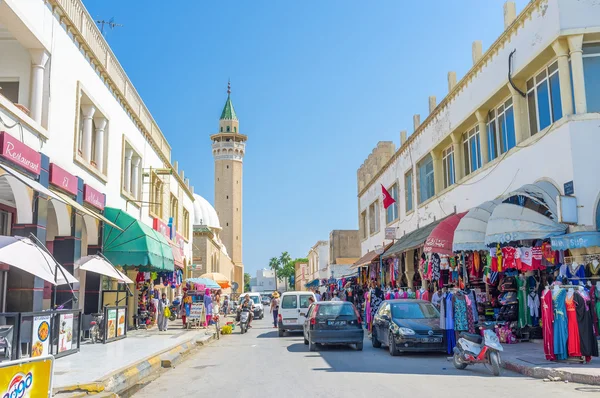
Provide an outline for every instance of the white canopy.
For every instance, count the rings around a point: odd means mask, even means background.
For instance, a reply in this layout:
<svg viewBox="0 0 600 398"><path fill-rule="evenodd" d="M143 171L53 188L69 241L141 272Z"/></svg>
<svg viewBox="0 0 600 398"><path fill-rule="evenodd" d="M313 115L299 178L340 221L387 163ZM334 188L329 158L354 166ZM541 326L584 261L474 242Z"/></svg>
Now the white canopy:
<svg viewBox="0 0 600 398"><path fill-rule="evenodd" d="M497 205L489 219L487 225L485 241L486 245L497 243L504 243L521 240L543 239L564 234L567 226L528 208L512 204L503 203Z"/></svg>
<svg viewBox="0 0 600 398"><path fill-rule="evenodd" d="M503 196L504 199L519 195L526 197L538 203L547 207L551 213L551 218L555 220L557 219L557 196L560 195L559 191L552 183L545 181L539 181L533 184L526 184L515 190L510 192Z"/></svg>
<svg viewBox="0 0 600 398"><path fill-rule="evenodd" d="M130 284L135 283L130 279L117 269L108 261L104 258L98 255L90 255L80 258L76 263L76 265L79 265L79 269L96 273L110 277L124 283Z"/></svg>
<svg viewBox="0 0 600 398"><path fill-rule="evenodd" d="M55 285L61 285L69 283L75 283L79 281L63 267L49 254L30 239L25 237L11 236L0 236L0 262L23 270L42 279Z"/></svg>
<svg viewBox="0 0 600 398"><path fill-rule="evenodd" d="M486 232L488 221L494 210L502 201L499 200L485 202L470 210L460 221L454 233L453 246L453 251L470 250L483 250L487 249L485 242Z"/></svg>

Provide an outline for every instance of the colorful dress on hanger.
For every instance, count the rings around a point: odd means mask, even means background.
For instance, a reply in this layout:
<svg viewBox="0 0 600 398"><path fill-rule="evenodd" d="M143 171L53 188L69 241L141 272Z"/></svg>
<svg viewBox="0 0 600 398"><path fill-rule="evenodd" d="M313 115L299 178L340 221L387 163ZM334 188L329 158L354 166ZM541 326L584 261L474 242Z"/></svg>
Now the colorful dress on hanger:
<svg viewBox="0 0 600 398"><path fill-rule="evenodd" d="M565 299L566 309L567 313L568 327L568 355L574 357L581 356L581 352L579 330L576 311L576 304L574 299L575 293L572 293L572 296Z"/></svg>
<svg viewBox="0 0 600 398"><path fill-rule="evenodd" d="M586 265L586 277L592 281L593 282L600 280L600 264L597 260L593 260L593 261Z"/></svg>
<svg viewBox="0 0 600 398"><path fill-rule="evenodd" d="M591 302L593 317L596 330L596 336L600 335L600 289L596 286L590 290Z"/></svg>
<svg viewBox="0 0 600 398"><path fill-rule="evenodd" d="M573 264L567 265L566 275L567 274L568 279L574 283L572 284L577 284L580 280L584 280L586 278L584 265L580 264L572 263Z"/></svg>
<svg viewBox="0 0 600 398"><path fill-rule="evenodd" d="M528 310L527 293L527 280L523 277L516 277L516 279L518 290L518 324L519 328L523 328L526 326L531 324L531 318Z"/></svg>
<svg viewBox="0 0 600 398"><path fill-rule="evenodd" d="M467 314L467 307L465 298L464 294L460 293L455 293L453 302L454 316L454 329L457 331L467 331L469 328Z"/></svg>
<svg viewBox="0 0 600 398"><path fill-rule="evenodd" d="M557 292L552 291L554 314L554 352L558 360L563 360L567 359L567 343L568 333L567 314L565 301L566 293L566 289L558 289L560 290Z"/></svg>
<svg viewBox="0 0 600 398"><path fill-rule="evenodd" d="M598 356L598 343L594 334L592 314L589 307L590 300L578 293L574 293L574 299L576 306L576 310L577 322L579 331L580 349L582 355L587 357Z"/></svg>
<svg viewBox="0 0 600 398"><path fill-rule="evenodd" d="M553 327L554 318L552 292L548 289L542 293L541 307L542 309L541 313L542 319L543 331L544 351L546 359L552 361L556 360L554 349L554 325Z"/></svg>
<svg viewBox="0 0 600 398"><path fill-rule="evenodd" d="M451 354L456 344L456 337L454 328L455 326L454 318L453 297L453 293L447 293L445 299L445 324L447 344L447 353Z"/></svg>

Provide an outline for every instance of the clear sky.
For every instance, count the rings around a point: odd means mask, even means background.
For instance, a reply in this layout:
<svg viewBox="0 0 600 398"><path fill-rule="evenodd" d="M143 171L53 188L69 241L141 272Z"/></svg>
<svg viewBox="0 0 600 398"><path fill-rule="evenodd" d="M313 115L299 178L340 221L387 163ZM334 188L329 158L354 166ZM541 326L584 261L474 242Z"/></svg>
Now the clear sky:
<svg viewBox="0 0 600 398"><path fill-rule="evenodd" d="M112 17L123 26L107 32L107 40L172 146L172 160L177 160L198 193L213 203L214 171L209 135L217 132L218 119L226 99L227 79L232 81L232 98L240 123L240 132L249 136L244 164L244 260L246 271L254 275L256 270L268 266L268 259L286 250L294 257L305 257L317 240L327 239L332 229L358 229L356 171L379 140L393 140L398 147L400 130L412 131L412 114L420 113L423 121L428 112L428 95L436 95L439 102L447 94L447 71L455 70L459 80L472 65L471 50L472 40L483 40L484 51L503 32L503 0L379 0L375 1L339 0L124 1L120 0L83 0L94 18L107 20ZM517 0L517 13L528 1Z"/></svg>

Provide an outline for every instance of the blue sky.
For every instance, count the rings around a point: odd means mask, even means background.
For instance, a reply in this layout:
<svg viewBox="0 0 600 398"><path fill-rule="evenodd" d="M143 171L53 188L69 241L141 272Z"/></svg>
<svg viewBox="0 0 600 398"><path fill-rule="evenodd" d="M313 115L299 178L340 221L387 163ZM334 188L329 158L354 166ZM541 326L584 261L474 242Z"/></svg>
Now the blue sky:
<svg viewBox="0 0 600 398"><path fill-rule="evenodd" d="M316 240L327 239L331 229L358 229L356 171L379 140L392 140L399 145L399 130L412 131L412 115L420 112L423 121L428 112L428 95L436 95L439 103L447 92L447 71L455 70L459 80L472 65L471 46L473 40L483 40L484 51L503 31L503 0L418 1L384 0L369 2L354 0L191 1L163 2L156 1L84 0L93 18L107 20L112 17L123 26L107 32L107 40L172 146L172 160L177 160L198 193L213 203L214 171L209 136L217 131L219 116L225 101L227 80L232 80L232 98L240 123L240 131L249 136L244 164L244 264L250 273L267 266L270 258L286 250L294 257L304 257ZM528 1L517 0L517 13Z"/></svg>

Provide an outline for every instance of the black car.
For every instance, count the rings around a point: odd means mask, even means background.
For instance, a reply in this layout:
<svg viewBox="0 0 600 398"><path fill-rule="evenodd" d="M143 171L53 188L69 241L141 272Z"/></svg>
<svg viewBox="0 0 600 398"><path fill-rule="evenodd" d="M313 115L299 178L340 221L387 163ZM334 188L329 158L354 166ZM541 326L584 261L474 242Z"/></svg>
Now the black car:
<svg viewBox="0 0 600 398"><path fill-rule="evenodd" d="M445 332L440 326L440 313L429 301L400 299L383 301L373 320L372 337L372 346L378 349L382 344L388 346L390 355L395 356L402 352L446 352L446 343Z"/></svg>
<svg viewBox="0 0 600 398"><path fill-rule="evenodd" d="M361 351L363 347L364 332L359 315L353 304L348 302L318 302L311 304L307 311L306 318L303 329L304 335L304 344L309 345L309 351L316 351L316 344L329 344L333 345L344 344L354 344L357 350Z"/></svg>

